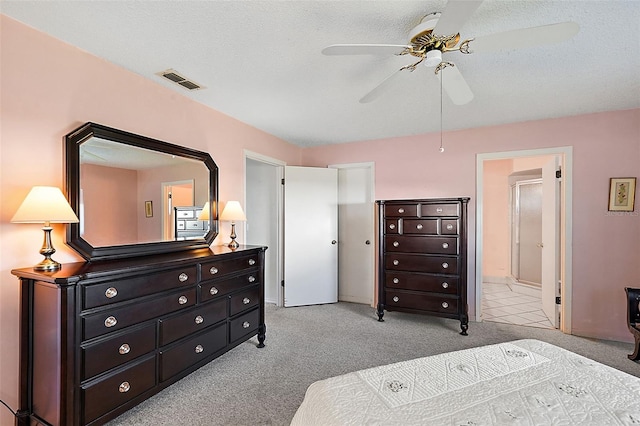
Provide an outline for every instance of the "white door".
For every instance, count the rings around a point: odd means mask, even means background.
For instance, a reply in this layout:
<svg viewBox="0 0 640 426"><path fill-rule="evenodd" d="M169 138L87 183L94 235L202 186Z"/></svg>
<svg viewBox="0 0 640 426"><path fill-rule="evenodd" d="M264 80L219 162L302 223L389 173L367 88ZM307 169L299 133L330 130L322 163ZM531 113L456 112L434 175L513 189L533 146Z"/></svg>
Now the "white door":
<svg viewBox="0 0 640 426"><path fill-rule="evenodd" d="M559 186L560 182L556 177L559 160L555 155L551 160L542 167L542 178L543 182L542 197L542 300L543 310L553 326L559 328L558 318L559 306L555 302L556 296L560 296L559 269L559 255L560 251L559 242L560 231L559 226L560 198Z"/></svg>
<svg viewBox="0 0 640 426"><path fill-rule="evenodd" d="M339 232L339 265L338 270L339 282L338 286L339 291L338 300L343 301L373 305L375 287L374 276L374 213L372 164L334 165L338 170L338 210Z"/></svg>
<svg viewBox="0 0 640 426"><path fill-rule="evenodd" d="M284 201L284 307L332 303L338 302L338 276L337 272L338 254L337 169L285 166Z"/></svg>

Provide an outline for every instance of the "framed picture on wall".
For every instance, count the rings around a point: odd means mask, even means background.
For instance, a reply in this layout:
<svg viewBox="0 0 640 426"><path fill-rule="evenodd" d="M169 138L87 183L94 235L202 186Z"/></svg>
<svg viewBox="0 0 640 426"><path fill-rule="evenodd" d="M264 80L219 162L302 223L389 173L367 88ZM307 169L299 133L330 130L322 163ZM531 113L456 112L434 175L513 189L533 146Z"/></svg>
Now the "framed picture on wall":
<svg viewBox="0 0 640 426"><path fill-rule="evenodd" d="M145 201L145 214L147 218L153 217L153 208L152 201Z"/></svg>
<svg viewBox="0 0 640 426"><path fill-rule="evenodd" d="M609 201L608 211L623 211L630 212L634 211L634 207L636 183L636 177L626 177L622 178L610 178Z"/></svg>

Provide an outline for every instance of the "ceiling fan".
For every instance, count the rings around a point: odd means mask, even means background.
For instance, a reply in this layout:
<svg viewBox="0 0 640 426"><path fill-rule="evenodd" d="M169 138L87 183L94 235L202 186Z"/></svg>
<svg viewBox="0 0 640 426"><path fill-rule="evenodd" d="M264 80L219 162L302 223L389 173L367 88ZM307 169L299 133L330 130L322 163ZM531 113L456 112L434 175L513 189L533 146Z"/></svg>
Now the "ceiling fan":
<svg viewBox="0 0 640 426"><path fill-rule="evenodd" d="M455 105L463 105L473 100L473 93L460 72L453 62L444 59L442 55L452 52L459 52L466 54L531 47L559 43L572 37L579 32L579 25L573 21L520 29L473 38L461 40L459 30L480 5L483 0L449 0L443 12L425 15L419 24L410 31L407 44L337 44L326 47L321 52L326 55L409 55L418 58L417 62L404 66L392 74L360 99L361 104L371 102L390 89L400 76L415 71L418 65L422 63L428 67L434 68L434 72L441 80L442 86Z"/></svg>

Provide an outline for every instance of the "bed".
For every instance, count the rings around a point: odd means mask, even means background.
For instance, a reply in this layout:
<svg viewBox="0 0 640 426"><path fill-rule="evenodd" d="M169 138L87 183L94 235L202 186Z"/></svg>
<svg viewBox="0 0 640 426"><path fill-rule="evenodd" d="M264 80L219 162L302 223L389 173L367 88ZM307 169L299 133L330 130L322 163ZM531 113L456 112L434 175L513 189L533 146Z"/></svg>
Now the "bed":
<svg viewBox="0 0 640 426"><path fill-rule="evenodd" d="M546 425L623 425L640 423L640 379L548 343L527 339L463 350L366 369L316 382L310 385L303 400L292 421L292 426L331 425Z"/></svg>

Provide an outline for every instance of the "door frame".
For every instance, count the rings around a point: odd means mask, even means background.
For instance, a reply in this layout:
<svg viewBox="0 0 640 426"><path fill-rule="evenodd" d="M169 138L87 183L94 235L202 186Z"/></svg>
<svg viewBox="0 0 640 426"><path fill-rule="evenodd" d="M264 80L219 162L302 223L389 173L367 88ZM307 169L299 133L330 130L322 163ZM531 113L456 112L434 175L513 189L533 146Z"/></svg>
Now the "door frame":
<svg viewBox="0 0 640 426"><path fill-rule="evenodd" d="M372 271L371 269L372 285L371 306L376 307L377 283L376 271L377 269L376 235L375 194L375 162L360 162L358 163L349 163L333 164L326 166L329 168L336 168L340 177L341 169L368 169L368 177L370 184L370 192L369 196L372 201L372 207L371 212L372 222L371 237L370 241L372 242ZM341 228L345 224L341 224L340 215L338 218L338 227L339 233ZM338 194L340 194L340 180L338 177ZM340 272L340 266L341 266L340 257L338 257L338 266ZM340 287L340 280L337 285Z"/></svg>
<svg viewBox="0 0 640 426"><path fill-rule="evenodd" d="M559 328L563 333L571 334L572 279L572 192L573 158L573 147L568 146L564 147L549 148L515 151L484 153L476 155L476 234L475 297L475 321L480 323L482 305L481 301L482 293L483 243L483 215L484 161L537 156L558 155L562 157L562 181L560 199L561 207L560 218L561 234L560 255L561 271L560 278L561 302L560 306L561 318Z"/></svg>
<svg viewBox="0 0 640 426"><path fill-rule="evenodd" d="M283 267L284 263L284 234L283 230L284 224L283 185L278 182L274 182L278 187L276 191L278 195L275 201L277 206L277 220L275 225L277 228L277 248L270 247L271 252L275 253L277 266L276 277L276 283L282 283L284 275ZM248 159L270 165L276 167L276 172L280 180L284 179L284 168L287 164L286 162L245 149L244 150L244 185L243 192L245 199L243 205L247 206L246 200L247 188L247 161ZM282 285L277 285L278 293L276 306L280 307L284 307L284 293ZM243 227L246 227L245 222L241 222ZM247 235L246 229L243 229L245 235Z"/></svg>

